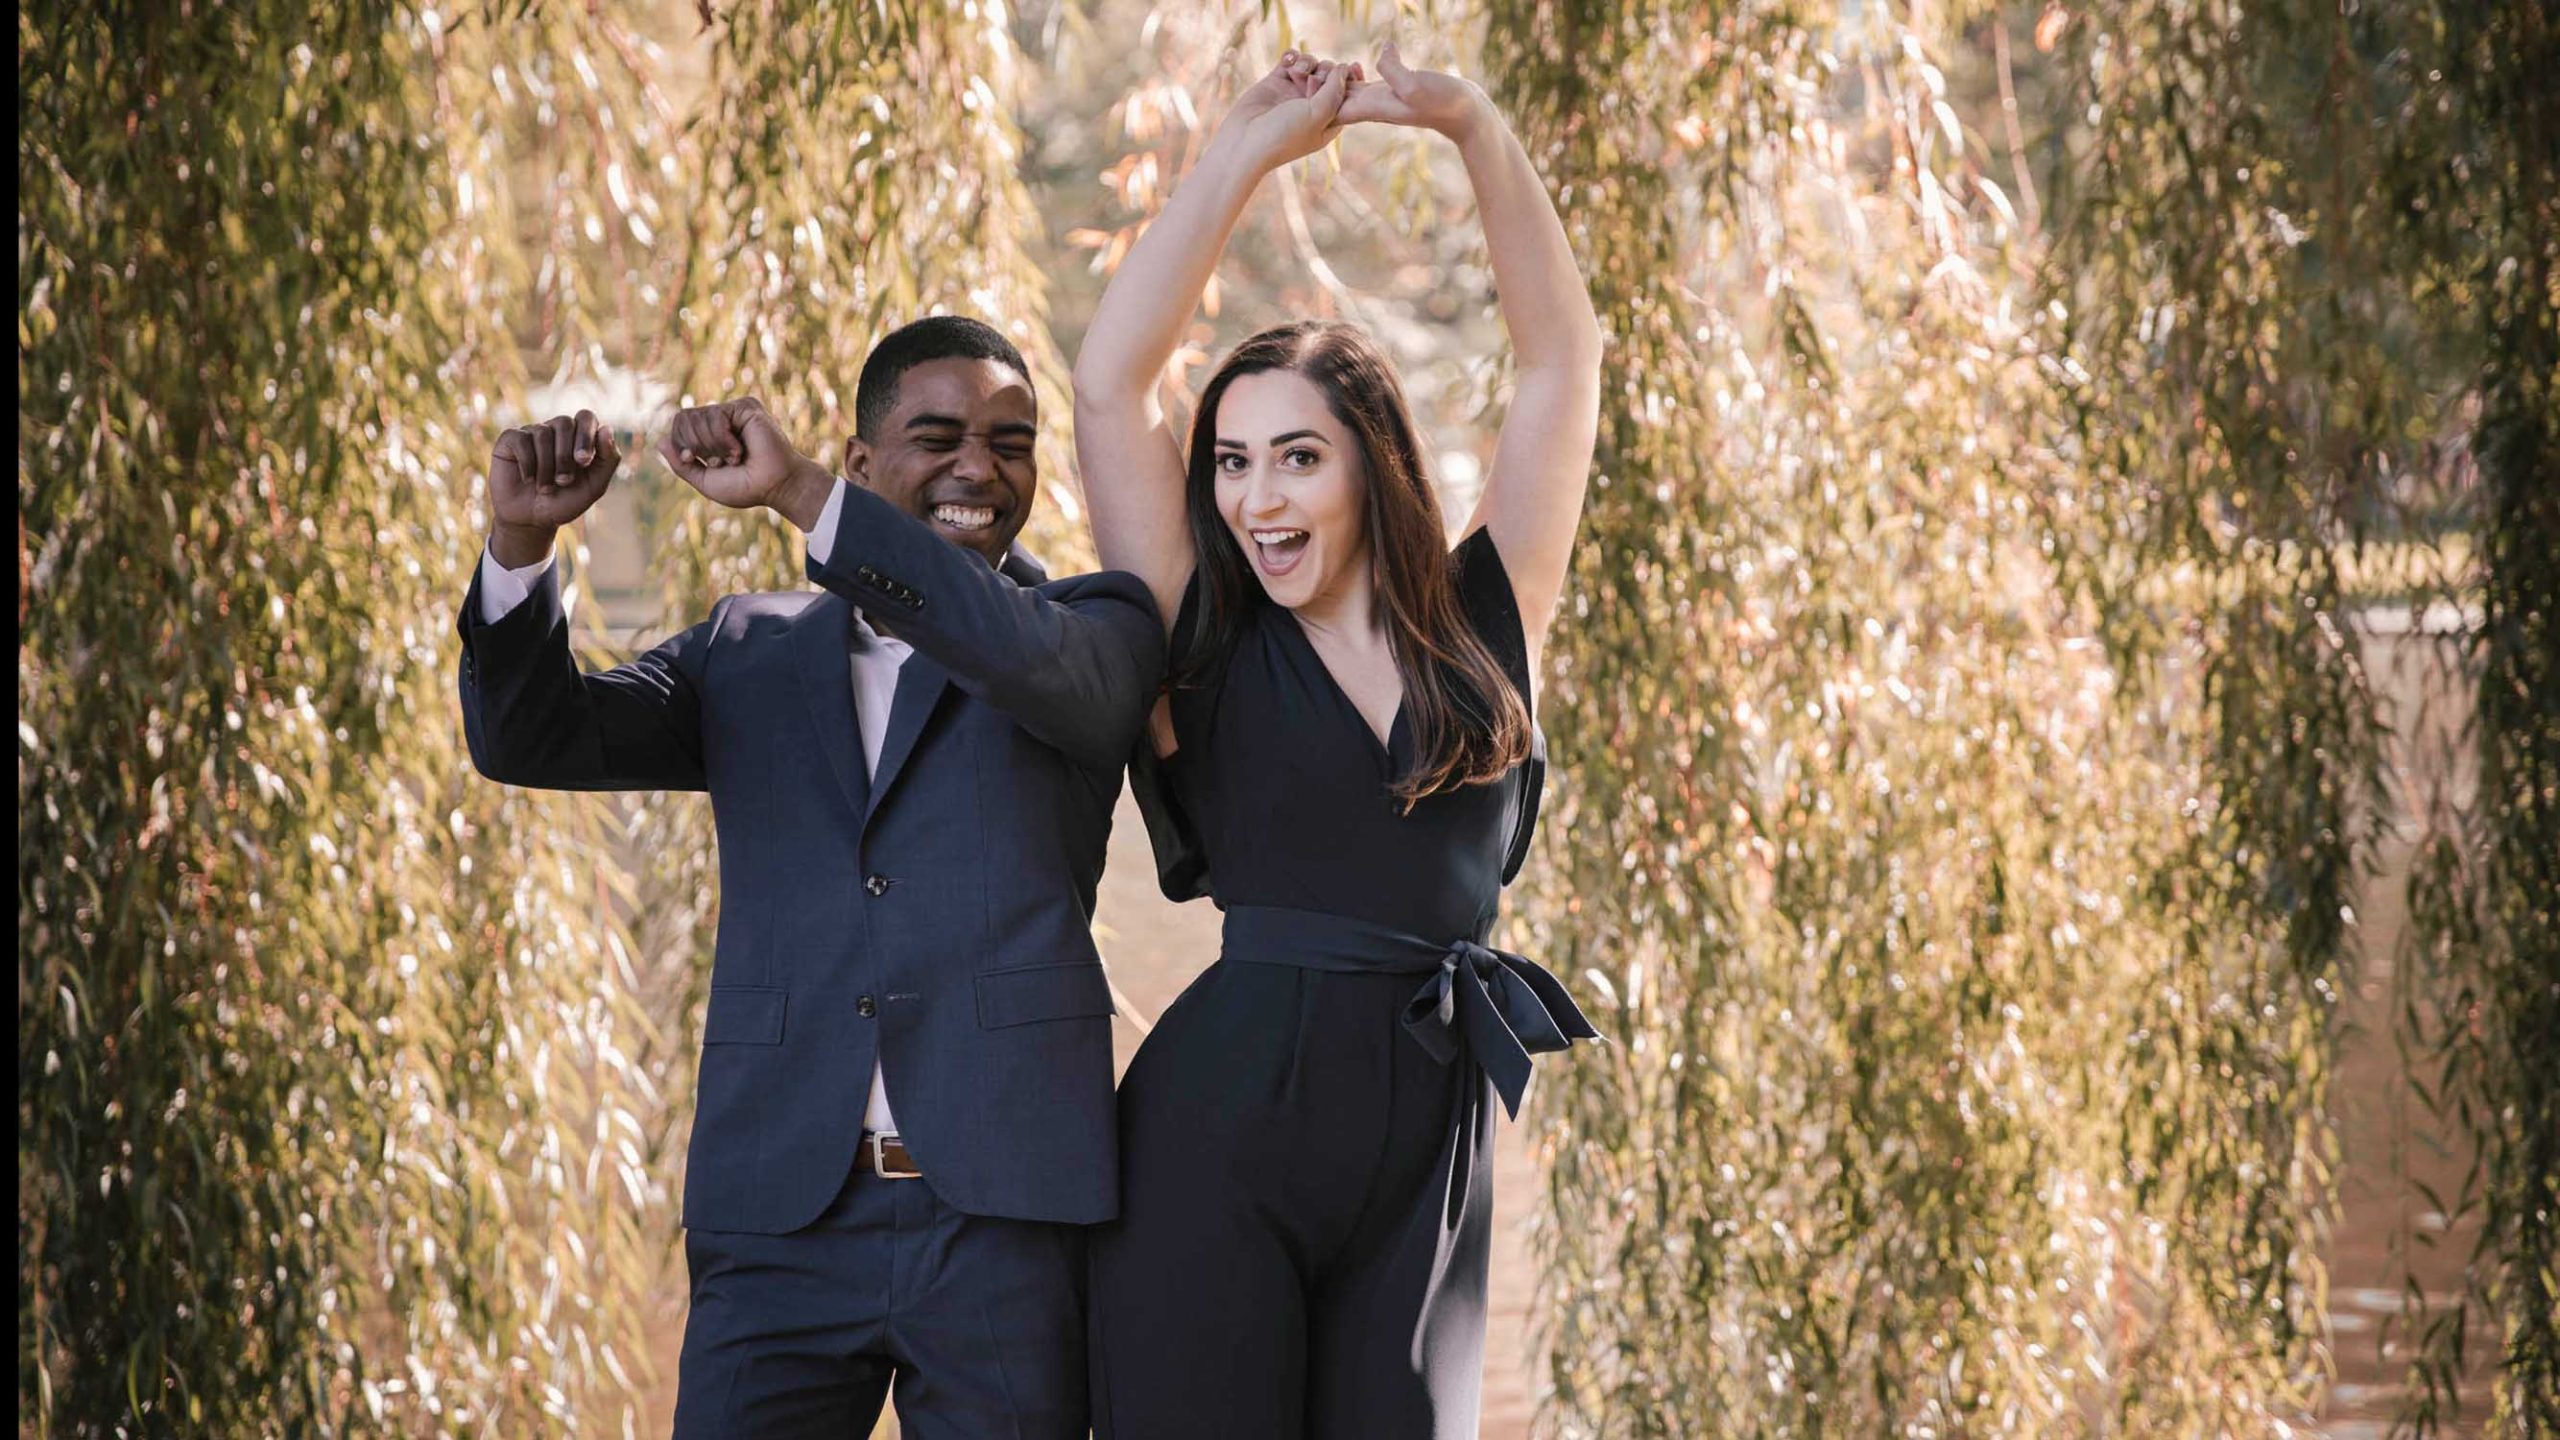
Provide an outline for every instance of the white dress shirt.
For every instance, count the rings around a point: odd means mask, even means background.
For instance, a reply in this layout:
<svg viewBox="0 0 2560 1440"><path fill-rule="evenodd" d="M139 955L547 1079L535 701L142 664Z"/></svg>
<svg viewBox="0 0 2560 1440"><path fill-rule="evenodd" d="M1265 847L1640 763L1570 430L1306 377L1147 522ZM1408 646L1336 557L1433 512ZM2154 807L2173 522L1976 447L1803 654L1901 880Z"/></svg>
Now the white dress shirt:
<svg viewBox="0 0 2560 1440"><path fill-rule="evenodd" d="M859 609L852 611L849 642L852 689L867 775L876 772L899 672L913 647L870 626ZM554 555L522 568L508 569L486 550L480 572L482 621L493 625L525 600L554 562ZM810 555L823 564L831 550L846 483L839 477L809 539ZM864 1130L893 1133L896 1127L885 1091L884 1075L877 1059L864 1113Z"/></svg>

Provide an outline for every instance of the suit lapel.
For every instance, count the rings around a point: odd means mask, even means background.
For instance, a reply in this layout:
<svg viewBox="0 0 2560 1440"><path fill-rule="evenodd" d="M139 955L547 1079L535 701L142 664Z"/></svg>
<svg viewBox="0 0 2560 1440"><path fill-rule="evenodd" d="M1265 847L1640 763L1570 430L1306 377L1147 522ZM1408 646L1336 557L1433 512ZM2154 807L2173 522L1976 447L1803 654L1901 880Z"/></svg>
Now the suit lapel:
<svg viewBox="0 0 2560 1440"><path fill-rule="evenodd" d="M911 653L901 666L879 760L870 777L869 804L864 813L865 827L905 768L923 734L951 687L949 673L921 651ZM1017 584L1035 585L1046 582L1045 569L1026 551L1016 544L998 569Z"/></svg>
<svg viewBox="0 0 2560 1440"><path fill-rule="evenodd" d="M802 611L793 624L794 665L828 764L857 816L867 813L870 796L862 759L862 738L854 705L848 645L851 610L848 601L826 592Z"/></svg>
<svg viewBox="0 0 2560 1440"><path fill-rule="evenodd" d="M879 759L871 778L868 807L864 812L866 824L904 769L932 715L950 686L948 672L920 651L911 653L901 665Z"/></svg>

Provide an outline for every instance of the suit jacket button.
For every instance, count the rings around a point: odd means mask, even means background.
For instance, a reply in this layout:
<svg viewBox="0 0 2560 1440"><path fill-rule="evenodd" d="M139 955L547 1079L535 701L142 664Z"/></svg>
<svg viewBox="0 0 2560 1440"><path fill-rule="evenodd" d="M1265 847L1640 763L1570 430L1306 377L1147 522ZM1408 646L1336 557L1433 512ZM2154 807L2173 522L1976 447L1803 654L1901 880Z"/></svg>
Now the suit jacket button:
<svg viewBox="0 0 2560 1440"><path fill-rule="evenodd" d="M884 895L892 882L886 877L872 874L864 883L865 890L872 896L877 897Z"/></svg>
<svg viewBox="0 0 2560 1440"><path fill-rule="evenodd" d="M857 1013L861 1018L873 1018L876 1012L876 1007L873 997L864 995L858 998L856 1007Z"/></svg>

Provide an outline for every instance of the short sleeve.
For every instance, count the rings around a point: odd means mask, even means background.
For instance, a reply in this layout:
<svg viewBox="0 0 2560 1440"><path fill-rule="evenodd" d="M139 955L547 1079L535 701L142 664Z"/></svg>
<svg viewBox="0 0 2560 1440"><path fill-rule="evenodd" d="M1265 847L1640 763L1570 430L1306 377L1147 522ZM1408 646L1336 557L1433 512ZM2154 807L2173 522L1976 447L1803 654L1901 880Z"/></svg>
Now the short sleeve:
<svg viewBox="0 0 2560 1440"><path fill-rule="evenodd" d="M1532 693L1527 641L1515 590L1488 527L1478 527L1452 551L1453 578L1462 609L1479 639L1486 645L1526 702Z"/></svg>
<svg viewBox="0 0 2560 1440"><path fill-rule="evenodd" d="M1182 802L1179 768L1197 755L1207 696L1182 688L1189 650L1199 630L1204 588L1196 567L1184 590L1169 637L1168 696L1178 747L1173 758L1158 757L1151 741L1143 732L1129 766L1130 788L1143 818L1157 864L1160 891L1176 903L1212 895L1205 848L1196 822Z"/></svg>
<svg viewBox="0 0 2560 1440"><path fill-rule="evenodd" d="M1152 745L1143 736L1128 768L1132 794L1143 819L1156 862L1160 890L1168 900L1179 903L1212 895L1206 852L1196 823L1181 800L1179 780L1174 772L1175 761L1155 755Z"/></svg>
<svg viewBox="0 0 2560 1440"><path fill-rule="evenodd" d="M1452 553L1453 577L1462 608L1479 639L1484 643L1527 704L1533 693L1525 632L1514 588L1488 527L1478 527ZM1500 879L1507 886L1524 865L1539 817L1547 767L1545 737L1531 717L1531 753L1513 775L1517 791Z"/></svg>

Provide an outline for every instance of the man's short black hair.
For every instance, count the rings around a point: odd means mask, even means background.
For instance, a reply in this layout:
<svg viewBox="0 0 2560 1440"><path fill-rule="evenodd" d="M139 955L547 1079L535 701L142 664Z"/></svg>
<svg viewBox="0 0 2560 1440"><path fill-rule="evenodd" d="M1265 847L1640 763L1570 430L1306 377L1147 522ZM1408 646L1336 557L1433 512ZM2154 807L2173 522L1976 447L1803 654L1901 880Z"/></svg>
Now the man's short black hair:
<svg viewBox="0 0 2560 1440"><path fill-rule="evenodd" d="M856 435L866 443L876 443L881 425L895 407L900 382L905 372L919 364L944 359L994 360L1009 367L1029 382L1028 368L1016 347L994 328L976 319L942 314L911 322L878 341L865 362L859 378L855 407Z"/></svg>

